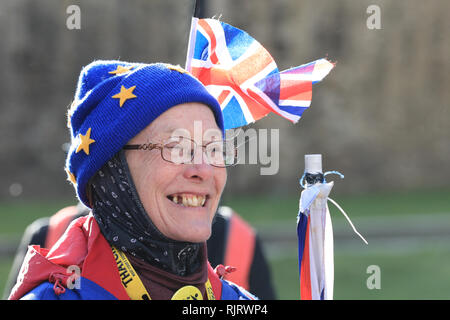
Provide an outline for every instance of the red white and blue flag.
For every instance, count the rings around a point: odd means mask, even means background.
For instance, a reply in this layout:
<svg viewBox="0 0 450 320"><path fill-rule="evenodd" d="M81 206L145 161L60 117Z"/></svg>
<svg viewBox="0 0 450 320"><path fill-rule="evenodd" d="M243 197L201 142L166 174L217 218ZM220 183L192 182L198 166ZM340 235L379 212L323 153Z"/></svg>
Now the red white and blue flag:
<svg viewBox="0 0 450 320"><path fill-rule="evenodd" d="M328 183L323 182L308 187L302 191L299 208L297 227L300 288L300 296L301 300L333 300L334 273L333 233L329 210L327 204L328 197L334 182Z"/></svg>
<svg viewBox="0 0 450 320"><path fill-rule="evenodd" d="M328 206L328 201L334 204L344 216L347 220L355 233L362 239L365 244L369 244L366 240L356 229L350 219L342 208L333 200L329 196L333 186L334 182L326 182L325 176L329 174L337 174L343 179L343 175L336 171L328 171L323 174L323 181L316 182L313 184L303 184L303 176L300 181L301 185L305 188L302 192L299 204L299 209L297 221L298 252L300 287L300 296L301 300L333 300L334 274L334 255L333 232L332 223Z"/></svg>
<svg viewBox="0 0 450 320"><path fill-rule="evenodd" d="M312 84L319 82L330 72L335 65L324 58L280 73L274 60L268 51L257 41L245 32L223 22L213 19L201 19L193 17L185 69L202 82L207 88L218 100L222 109L226 129L241 127L262 118L271 112L275 113L295 123L299 120L302 114L311 105L312 91Z"/></svg>

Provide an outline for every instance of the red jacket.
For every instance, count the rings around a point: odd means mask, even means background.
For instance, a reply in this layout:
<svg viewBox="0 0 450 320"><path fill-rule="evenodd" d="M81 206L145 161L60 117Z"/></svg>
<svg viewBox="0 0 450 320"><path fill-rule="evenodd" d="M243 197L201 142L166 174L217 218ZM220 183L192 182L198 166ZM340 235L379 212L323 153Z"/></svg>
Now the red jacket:
<svg viewBox="0 0 450 320"><path fill-rule="evenodd" d="M50 250L30 245L19 275L18 280L9 297L10 300L19 299L44 282L54 283L54 289L57 294L64 292L67 285L67 281L72 274L67 272L67 268L72 265L78 266L81 270L81 277L90 280L110 293L117 299L126 300L130 299L123 287L110 246L101 233L97 223L93 217L90 215L74 220L64 234ZM235 292L248 298L254 298L232 284L220 279L208 263L208 275L216 298L234 298L221 289L231 293L230 288Z"/></svg>

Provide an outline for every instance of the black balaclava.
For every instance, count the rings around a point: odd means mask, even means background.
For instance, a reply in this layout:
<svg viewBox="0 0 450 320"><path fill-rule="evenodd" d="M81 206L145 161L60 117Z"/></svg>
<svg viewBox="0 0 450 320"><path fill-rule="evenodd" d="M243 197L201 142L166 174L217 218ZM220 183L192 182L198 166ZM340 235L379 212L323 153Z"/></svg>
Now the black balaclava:
<svg viewBox="0 0 450 320"><path fill-rule="evenodd" d="M200 270L204 259L201 248L206 244L176 241L168 238L161 233L153 223L142 205L129 170L124 151L120 151L99 170L90 181L92 193L93 207L92 211L103 235L109 243L124 252L161 269L180 276L187 276Z"/></svg>

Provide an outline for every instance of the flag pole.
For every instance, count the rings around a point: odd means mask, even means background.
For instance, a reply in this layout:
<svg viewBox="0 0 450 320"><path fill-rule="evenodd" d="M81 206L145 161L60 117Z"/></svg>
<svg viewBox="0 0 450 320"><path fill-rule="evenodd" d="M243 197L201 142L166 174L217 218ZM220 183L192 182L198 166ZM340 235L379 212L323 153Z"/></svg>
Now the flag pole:
<svg viewBox="0 0 450 320"><path fill-rule="evenodd" d="M313 185L318 182L322 182L323 180L322 163L322 155L320 154L308 154L306 155L305 156L305 179L308 184Z"/></svg>
<svg viewBox="0 0 450 320"><path fill-rule="evenodd" d="M194 0L194 8L193 17L200 18L205 18L206 16L206 0Z"/></svg>
<svg viewBox="0 0 450 320"><path fill-rule="evenodd" d="M197 23L198 19L204 18L206 14L206 0L194 0L194 5L189 36L187 51L186 57L185 68L187 71L191 71L191 64L193 53L195 46L195 37L197 29Z"/></svg>

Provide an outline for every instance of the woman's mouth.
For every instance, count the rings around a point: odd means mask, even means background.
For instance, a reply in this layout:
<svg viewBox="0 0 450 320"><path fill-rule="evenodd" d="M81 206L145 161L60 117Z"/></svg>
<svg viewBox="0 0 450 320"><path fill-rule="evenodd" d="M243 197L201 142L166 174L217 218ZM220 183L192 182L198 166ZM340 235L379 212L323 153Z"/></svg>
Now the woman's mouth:
<svg viewBox="0 0 450 320"><path fill-rule="evenodd" d="M190 194L184 193L180 193L182 194L174 194L167 196L167 198L176 204L179 205L186 207L204 207L205 204L208 197L207 195Z"/></svg>

